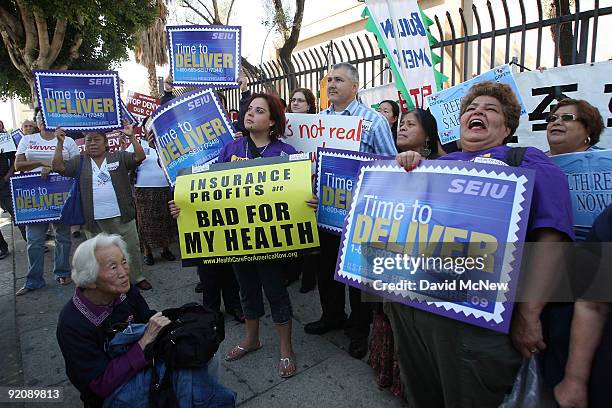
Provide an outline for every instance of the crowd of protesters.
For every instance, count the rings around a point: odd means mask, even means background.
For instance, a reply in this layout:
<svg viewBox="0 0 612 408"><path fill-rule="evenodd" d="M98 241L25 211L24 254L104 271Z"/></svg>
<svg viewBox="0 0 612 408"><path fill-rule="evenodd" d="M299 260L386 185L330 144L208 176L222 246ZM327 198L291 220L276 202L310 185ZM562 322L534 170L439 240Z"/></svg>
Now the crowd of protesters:
<svg viewBox="0 0 612 408"><path fill-rule="evenodd" d="M534 357L540 361L542 380L561 407L607 406L612 363L612 327L609 304L577 291L574 302L527 301L515 304L509 335L442 317L396 302L366 300L361 290L348 286L350 314L345 313L345 285L334 278L341 237L321 230L319 254L314 258L197 266L200 281L196 288L205 306L220 312L222 296L225 311L244 324L244 337L226 352L225 361L235 361L260 349L260 319L265 315L264 294L268 301L279 339L279 359L274 369L282 379L295 375L299 366L292 340L293 305L287 287L302 272L301 294L318 287L321 310L320 318L303 326L306 334L319 335L336 330L345 330L348 354L360 359L368 355L378 386L386 387L415 407L499 406L512 390L521 364ZM16 154L0 152L0 206L13 215L8 181L15 172L38 171L43 179L52 171L71 177L79 175L86 241L75 252L71 274L69 257L71 246L70 226L55 222L54 277L60 285L77 284L76 294L63 311L58 334L69 378L81 392L82 398L96 406L148 364L142 350L168 322L149 308L138 291L152 289L142 266L155 264L154 251L159 248L163 259L173 262L176 258L170 248L177 239L176 218L181 216L155 150L155 137L145 124L143 141L136 140L132 126L125 123L122 133L131 143L126 150L110 152L106 133L85 132L85 154L80 155L75 141L62 129L47 131L39 111L33 121L25 121ZM597 144L604 127L600 112L585 100L566 99L553 106L547 120L548 153L529 146L516 159L514 149L506 145L518 127L521 107L510 86L486 81L474 85L460 103L460 143L439 144L436 120L428 110L401 112L396 100L380 101L378 112L358 101L359 72L349 63L337 63L327 75L328 108L318 111L319 115L359 116L368 124L362 128L360 151L392 157L409 172L423 160L451 160L514 166L534 170L535 178L526 238L532 246L523 264L527 278L538 277L532 287L555 286L557 272L573 262L562 248L570 248L574 240L596 243L612 241L612 212L610 207L599 216L592 229L574 229L567 177L548 156L601 149ZM242 96L234 140L221 149L219 163L296 153L294 147L284 142L286 113L317 114L317 99L308 88L293 89L287 105L274 93L250 93L245 80L240 81ZM124 356L109 360L101 346L99 323L110 316L121 319L131 312L139 323L150 323L139 347L134 347ZM42 288L47 223L39 223L20 228L27 245L28 271L25 285L16 292L17 297ZM8 255L8 245L0 234L0 260ZM165 82L164 103L172 98L170 82ZM318 201L315 195L307 204L316 210ZM596 261L588 267L599 268Z"/></svg>

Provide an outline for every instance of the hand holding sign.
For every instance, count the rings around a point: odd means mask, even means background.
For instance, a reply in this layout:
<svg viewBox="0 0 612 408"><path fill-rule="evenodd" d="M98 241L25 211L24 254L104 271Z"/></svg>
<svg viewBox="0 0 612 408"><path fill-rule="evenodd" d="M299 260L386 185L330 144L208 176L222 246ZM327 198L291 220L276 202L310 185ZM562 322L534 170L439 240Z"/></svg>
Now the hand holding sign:
<svg viewBox="0 0 612 408"><path fill-rule="evenodd" d="M54 132L56 139L57 137L58 145L63 145L66 135L65 131L60 127L58 127Z"/></svg>
<svg viewBox="0 0 612 408"><path fill-rule="evenodd" d="M402 166L406 171L410 171L416 168L423 158L418 152L412 151L400 152L396 157L396 160L400 166Z"/></svg>

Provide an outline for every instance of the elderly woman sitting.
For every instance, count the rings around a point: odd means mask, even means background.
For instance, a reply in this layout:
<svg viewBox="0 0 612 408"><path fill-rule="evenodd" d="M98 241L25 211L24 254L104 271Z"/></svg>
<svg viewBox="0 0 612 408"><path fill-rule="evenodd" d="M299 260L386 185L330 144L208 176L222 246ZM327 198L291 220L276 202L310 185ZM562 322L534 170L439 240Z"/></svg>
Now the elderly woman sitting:
<svg viewBox="0 0 612 408"><path fill-rule="evenodd" d="M118 235L108 235L103 233L82 243L75 251L73 261L72 278L77 287L72 298L65 306L59 316L57 335L59 345L65 360L67 376L79 391L86 406L102 406L103 399L149 364L144 355L144 348L155 339L162 327L170 323L167 318L151 310L137 288L130 285L129 272L126 245ZM104 351L108 332L118 323L148 323L147 329L142 338L123 355L111 360Z"/></svg>
<svg viewBox="0 0 612 408"><path fill-rule="evenodd" d="M140 374L151 365L144 353L145 347L156 339L162 328L171 322L168 318L150 309L137 288L130 284L126 245L120 236L102 233L80 244L74 254L73 261L72 278L77 287L73 296L60 313L57 330L57 339L65 361L67 376L80 393L86 407L115 406L112 402L117 400L118 393L126 389L130 401L137 400L139 404L130 402L130 406L148 406L148 387L121 387L133 381L142 384L148 384ZM205 392L207 401L230 401L225 406L233 406L235 394L216 383L216 378L196 373L193 377L193 398ZM148 322L141 338L131 345L124 354L113 357L109 352L110 341L120 325ZM180 406L192 406L191 393L187 396L190 402L185 403L185 395L177 393ZM222 406L218 404L200 406Z"/></svg>
<svg viewBox="0 0 612 408"><path fill-rule="evenodd" d="M563 252L558 242L573 240L571 208L567 179L545 154L534 148L526 148L522 160L514 158L510 147L505 145L518 126L521 108L511 88L503 83L483 82L473 86L461 102L460 130L461 152L454 152L440 158L442 160L458 160L503 166L510 165L535 170L534 188L528 222L527 236L533 256L528 259L526 272L536 271L539 280L529 279L527 287L533 291L529 302L515 304L510 336L436 315L396 303L385 303L385 311L392 324L395 343L404 345L399 360L402 379L410 405L416 407L498 406L511 388L522 359L530 357L546 348L542 330L541 314L546 304L546 293L555 283L554 276L559 273ZM408 170L414 169L423 158L417 151L407 151L399 154L396 161Z"/></svg>

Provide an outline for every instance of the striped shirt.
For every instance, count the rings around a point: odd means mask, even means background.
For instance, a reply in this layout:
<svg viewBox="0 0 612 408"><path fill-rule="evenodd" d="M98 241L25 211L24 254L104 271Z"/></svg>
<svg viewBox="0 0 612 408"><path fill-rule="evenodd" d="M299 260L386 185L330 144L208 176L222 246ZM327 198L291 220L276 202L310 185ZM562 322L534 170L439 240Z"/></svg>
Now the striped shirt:
<svg viewBox="0 0 612 408"><path fill-rule="evenodd" d="M393 140L390 126L386 118L377 112L356 100L354 100L341 112L336 112L333 105L321 112L321 114L330 115L359 116L363 119L360 148L360 152L391 156L397 156L397 150Z"/></svg>

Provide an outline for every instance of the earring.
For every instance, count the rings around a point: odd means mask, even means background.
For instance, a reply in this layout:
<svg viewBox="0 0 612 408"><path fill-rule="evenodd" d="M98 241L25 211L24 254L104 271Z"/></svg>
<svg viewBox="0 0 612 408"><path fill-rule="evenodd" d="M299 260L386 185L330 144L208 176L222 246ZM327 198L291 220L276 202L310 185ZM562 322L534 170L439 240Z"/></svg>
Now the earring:
<svg viewBox="0 0 612 408"><path fill-rule="evenodd" d="M591 141L591 139L589 135L585 140L585 144L590 145Z"/></svg>
<svg viewBox="0 0 612 408"><path fill-rule="evenodd" d="M431 153L431 149L429 139L426 139L423 151L424 158L428 158Z"/></svg>

